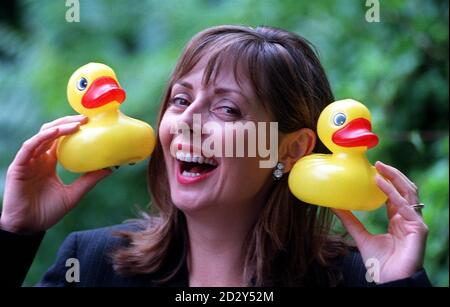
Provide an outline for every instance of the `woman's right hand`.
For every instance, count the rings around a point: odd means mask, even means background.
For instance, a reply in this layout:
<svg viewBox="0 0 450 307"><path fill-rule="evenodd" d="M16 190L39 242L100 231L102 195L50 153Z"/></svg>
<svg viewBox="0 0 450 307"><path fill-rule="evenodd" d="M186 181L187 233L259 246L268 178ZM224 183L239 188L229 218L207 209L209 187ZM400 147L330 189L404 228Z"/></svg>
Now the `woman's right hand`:
<svg viewBox="0 0 450 307"><path fill-rule="evenodd" d="M57 159L56 155L57 139L62 136L72 134L79 130L80 125L85 124L88 120L85 116L68 116L43 125L39 132L23 144L7 171L2 212L0 219L0 228L7 231L18 233L32 233L46 230L55 224L76 205L83 196L102 179L113 171L106 169L86 173L69 185L65 185L58 176L56 170Z"/></svg>

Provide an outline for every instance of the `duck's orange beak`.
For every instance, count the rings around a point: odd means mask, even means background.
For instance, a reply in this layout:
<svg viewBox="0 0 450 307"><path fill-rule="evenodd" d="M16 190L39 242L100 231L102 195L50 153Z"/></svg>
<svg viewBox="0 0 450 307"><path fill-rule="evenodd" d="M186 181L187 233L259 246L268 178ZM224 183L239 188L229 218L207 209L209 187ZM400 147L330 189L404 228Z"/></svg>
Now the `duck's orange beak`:
<svg viewBox="0 0 450 307"><path fill-rule="evenodd" d="M126 95L125 91L118 85L117 81L110 77L100 77L93 82L83 97L81 103L86 108L94 108L102 106L113 101L117 101L118 103L122 103L125 99Z"/></svg>
<svg viewBox="0 0 450 307"><path fill-rule="evenodd" d="M371 125L370 121L364 118L358 118L351 121L345 126L334 133L332 137L332 141L336 144L340 146L347 147L356 147L365 146L369 148L375 147L378 143L378 136L372 132Z"/></svg>

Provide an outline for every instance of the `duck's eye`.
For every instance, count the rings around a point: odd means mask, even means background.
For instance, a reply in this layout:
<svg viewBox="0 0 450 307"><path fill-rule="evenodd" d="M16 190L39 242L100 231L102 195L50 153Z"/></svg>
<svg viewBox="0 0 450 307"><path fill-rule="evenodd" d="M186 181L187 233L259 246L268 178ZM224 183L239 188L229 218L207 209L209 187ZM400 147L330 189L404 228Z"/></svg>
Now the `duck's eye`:
<svg viewBox="0 0 450 307"><path fill-rule="evenodd" d="M342 113L338 113L334 116L333 121L333 122L336 126L340 126L344 124L346 120L346 115Z"/></svg>
<svg viewBox="0 0 450 307"><path fill-rule="evenodd" d="M83 91L87 88L88 84L87 80L83 77L79 79L76 85L77 89L81 91Z"/></svg>

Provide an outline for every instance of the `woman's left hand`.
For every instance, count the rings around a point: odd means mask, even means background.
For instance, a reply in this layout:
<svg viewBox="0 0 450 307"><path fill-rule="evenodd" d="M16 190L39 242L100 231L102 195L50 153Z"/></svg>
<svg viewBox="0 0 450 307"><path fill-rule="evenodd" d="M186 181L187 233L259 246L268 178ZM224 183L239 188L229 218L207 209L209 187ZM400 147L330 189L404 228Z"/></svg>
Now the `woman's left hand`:
<svg viewBox="0 0 450 307"><path fill-rule="evenodd" d="M334 213L338 216L349 233L353 237L365 264L377 264L371 269L379 269L379 277L378 284L409 277L423 267L424 254L428 228L424 222L421 214L410 206L419 203L417 186L398 170L378 161L375 166L381 176L377 175L376 181L381 190L388 196L387 207L387 214L389 221L387 233L374 235L369 233L364 226L350 211L333 209Z"/></svg>

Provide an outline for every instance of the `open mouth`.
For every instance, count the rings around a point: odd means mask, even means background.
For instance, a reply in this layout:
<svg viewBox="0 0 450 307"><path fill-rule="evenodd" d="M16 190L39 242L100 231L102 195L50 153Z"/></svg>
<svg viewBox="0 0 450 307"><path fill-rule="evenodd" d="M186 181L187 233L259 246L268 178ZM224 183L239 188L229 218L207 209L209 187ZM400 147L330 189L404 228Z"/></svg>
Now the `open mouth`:
<svg viewBox="0 0 450 307"><path fill-rule="evenodd" d="M203 179L207 177L216 169L218 165L217 161L213 158L208 158L201 156L195 156L190 153L182 152L177 152L176 157L178 164L178 180L182 183L189 183L196 182Z"/></svg>

